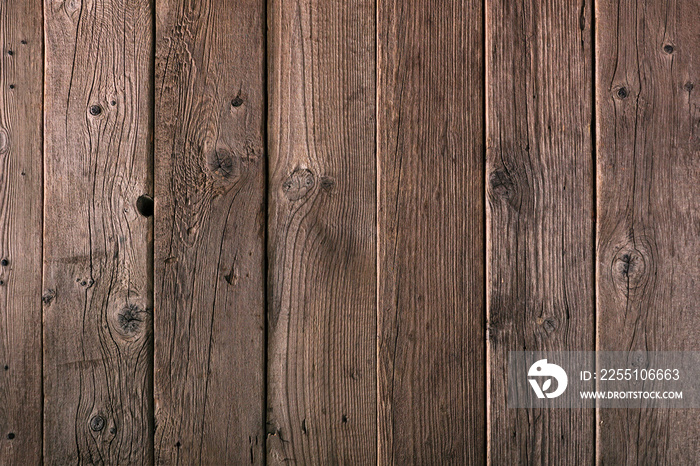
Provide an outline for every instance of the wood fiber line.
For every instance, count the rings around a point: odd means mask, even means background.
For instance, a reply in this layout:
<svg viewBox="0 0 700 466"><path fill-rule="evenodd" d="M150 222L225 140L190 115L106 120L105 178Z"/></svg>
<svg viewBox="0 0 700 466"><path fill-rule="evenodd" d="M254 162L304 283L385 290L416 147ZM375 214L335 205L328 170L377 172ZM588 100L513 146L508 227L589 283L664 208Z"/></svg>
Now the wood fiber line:
<svg viewBox="0 0 700 466"><path fill-rule="evenodd" d="M573 2L566 0L526 1L492 0L487 2L486 21L487 78L487 145L486 152L487 202L487 301L489 373L489 464L591 464L594 458L595 419L593 410L573 409L514 410L506 408L508 351L563 350L594 350L593 202L594 171L591 135L592 111L592 89L591 2L584 0Z"/></svg>
<svg viewBox="0 0 700 466"><path fill-rule="evenodd" d="M598 194L598 247L597 251L598 303L598 350L637 351L700 351L700 319L697 312L700 277L700 210L700 96L700 1L667 1L599 0L596 5L597 30L596 41L597 60L596 79ZM700 464L699 431L696 409L642 409L603 409L598 412L597 460L601 464Z"/></svg>
<svg viewBox="0 0 700 466"><path fill-rule="evenodd" d="M264 169L264 0L188 1L182 0L158 0L156 9L155 172L155 387L155 464L262 464L264 435L264 246L265 230L264 197L265 182Z"/></svg>
<svg viewBox="0 0 700 466"><path fill-rule="evenodd" d="M376 462L376 316L375 66L375 4L373 0L270 0L268 11L269 140L270 162L269 175L268 370L268 463L273 464L370 464Z"/></svg>
<svg viewBox="0 0 700 466"><path fill-rule="evenodd" d="M380 177L379 220L378 396L379 464L476 464L485 462L485 393L484 226L483 97L484 87L483 40L483 1L454 2L381 0L378 12L378 161Z"/></svg>
<svg viewBox="0 0 700 466"><path fill-rule="evenodd" d="M150 270L150 220L139 213L136 200L151 189L150 156L151 152L152 14L149 0L115 0L72 2L46 0L44 5L46 62L44 132L44 327L44 460L50 464L89 463L150 463L152 449L151 396L152 280Z"/></svg>
<svg viewBox="0 0 700 466"><path fill-rule="evenodd" d="M42 178L42 151L41 144L43 63L42 48L42 2L14 0L0 4L0 161L0 464L38 464L42 456L41 310Z"/></svg>

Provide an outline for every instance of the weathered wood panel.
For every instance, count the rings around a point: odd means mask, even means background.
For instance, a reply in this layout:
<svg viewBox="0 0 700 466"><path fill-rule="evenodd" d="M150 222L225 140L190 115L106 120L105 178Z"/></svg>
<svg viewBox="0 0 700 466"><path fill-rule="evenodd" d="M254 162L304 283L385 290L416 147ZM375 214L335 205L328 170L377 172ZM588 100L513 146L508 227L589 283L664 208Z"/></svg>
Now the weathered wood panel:
<svg viewBox="0 0 700 466"><path fill-rule="evenodd" d="M598 301L598 349L627 351L700 350L700 317L697 312L700 278L700 209L700 96L700 4L697 0L664 2L623 0L601 0L597 2L596 79L598 194L598 249L597 253ZM700 460L698 412L680 409L608 410L599 411L598 462L604 464L698 464Z"/></svg>
<svg viewBox="0 0 700 466"><path fill-rule="evenodd" d="M155 463L160 464L259 464L263 463L264 421L264 224L264 2L260 0L191 2L175 0L158 0L156 9L155 270Z"/></svg>
<svg viewBox="0 0 700 466"><path fill-rule="evenodd" d="M15 0L0 5L0 119L0 464L38 464L42 455L41 321L42 170L42 150L41 143L43 66L42 43L41 1L27 1Z"/></svg>
<svg viewBox="0 0 700 466"><path fill-rule="evenodd" d="M591 2L560 0L513 2L506 0L487 1L486 23L487 75L487 281L489 382L489 458L492 464L536 464L545 463L590 464L594 458L595 419L593 410L515 410L506 407L508 352L515 350L593 350L595 345L593 255L594 171L591 129L593 113L592 90Z"/></svg>
<svg viewBox="0 0 700 466"><path fill-rule="evenodd" d="M268 441L268 461L272 464L368 464L376 461L376 307L375 74L375 4L373 0L271 0L268 11L269 107L269 252Z"/></svg>
<svg viewBox="0 0 700 466"><path fill-rule="evenodd" d="M137 211L137 199L151 190L150 156L151 152L152 16L150 4L147 0L69 2L46 0L44 6L46 73L45 85L44 240L44 455L48 464L89 463L150 463L152 449L151 402L151 344L152 282L150 272L150 220Z"/></svg>
<svg viewBox="0 0 700 466"><path fill-rule="evenodd" d="M483 2L396 1L381 1L378 13L378 122L379 208L378 387L379 458L382 464L475 464L485 462L485 443L484 258L483 109L484 76L482 28Z"/></svg>

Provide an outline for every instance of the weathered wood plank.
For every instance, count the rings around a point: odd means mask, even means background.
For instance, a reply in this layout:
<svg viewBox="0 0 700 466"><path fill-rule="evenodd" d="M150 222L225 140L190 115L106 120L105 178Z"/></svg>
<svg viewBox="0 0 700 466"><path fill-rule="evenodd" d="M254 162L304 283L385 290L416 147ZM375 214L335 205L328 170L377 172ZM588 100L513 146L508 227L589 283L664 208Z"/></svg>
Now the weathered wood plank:
<svg viewBox="0 0 700 466"><path fill-rule="evenodd" d="M373 0L270 0L268 12L269 102L269 269L268 424L268 461L272 464L367 464L376 462L376 303L375 78L375 4Z"/></svg>
<svg viewBox="0 0 700 466"><path fill-rule="evenodd" d="M42 44L42 1L21 1L14 0L0 4L0 113L0 464L38 464L41 460L42 448L41 327L42 164L41 142L43 65Z"/></svg>
<svg viewBox="0 0 700 466"><path fill-rule="evenodd" d="M598 244L597 257L598 297L598 350L670 351L700 350L700 318L697 313L697 303L700 298L700 240L700 186L700 98L698 93L700 82L700 4L697 0L664 2L624 0L601 0L597 2L596 81L598 191ZM696 412L680 409L606 410L599 411L598 462L604 464L699 464L698 440L700 433Z"/></svg>
<svg viewBox="0 0 700 466"><path fill-rule="evenodd" d="M150 191L152 56L152 14L149 0L77 2L44 1L46 70L45 90L44 235L44 431L44 459L49 464L88 463L150 463L152 447L151 403L151 329L150 220L137 212L137 199Z"/></svg>
<svg viewBox="0 0 700 466"><path fill-rule="evenodd" d="M155 270L155 463L160 464L238 464L263 462L264 384L264 243L265 227L264 204L264 0L190 2L182 0L158 0L156 9Z"/></svg>
<svg viewBox="0 0 700 466"><path fill-rule="evenodd" d="M593 410L516 410L507 408L506 392L508 353L514 350L593 350L595 342L593 253L594 179L591 127L592 119L592 89L591 2L559 0L513 2L508 0L487 1L486 22L487 76L487 282L489 381L489 459L492 464L591 464L594 458L595 419Z"/></svg>
<svg viewBox="0 0 700 466"><path fill-rule="evenodd" d="M454 2L393 0L380 2L378 13L378 89L379 241L378 376L379 458L381 464L476 464L485 462L485 432L484 263L483 100L483 1Z"/></svg>

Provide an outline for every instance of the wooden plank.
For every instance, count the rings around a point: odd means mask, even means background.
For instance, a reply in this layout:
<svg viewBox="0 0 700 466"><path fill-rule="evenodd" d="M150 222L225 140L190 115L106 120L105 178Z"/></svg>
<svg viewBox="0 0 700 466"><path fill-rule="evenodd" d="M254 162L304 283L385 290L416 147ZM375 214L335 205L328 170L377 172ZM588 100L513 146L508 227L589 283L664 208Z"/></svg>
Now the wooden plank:
<svg viewBox="0 0 700 466"><path fill-rule="evenodd" d="M263 463L264 421L264 334L265 300L264 247L265 227L264 204L264 0L190 2L182 0L158 0L156 9L155 270L155 458L156 464L259 464Z"/></svg>
<svg viewBox="0 0 700 466"><path fill-rule="evenodd" d="M483 99L484 93L483 30L483 1L454 2L393 0L381 2L378 12L379 87L378 96L379 233L378 386L379 459L382 464L477 464L485 462L485 435L484 264Z"/></svg>
<svg viewBox="0 0 700 466"><path fill-rule="evenodd" d="M137 199L150 191L152 59L152 14L149 0L67 2L46 0L44 6L46 70L45 91L44 232L44 459L49 464L88 463L150 463L152 448L151 393L152 281L150 273L150 220L137 212Z"/></svg>
<svg viewBox="0 0 700 466"><path fill-rule="evenodd" d="M700 298L700 240L699 186L700 172L700 57L697 52L700 48L700 1L664 1L602 0L597 3L596 76L598 194L598 251L597 255L598 299L598 350L670 351L699 350L697 303ZM700 460L698 412L680 409L605 410L599 410L598 462L602 464L698 464Z"/></svg>
<svg viewBox="0 0 700 466"><path fill-rule="evenodd" d="M375 74L375 4L373 0L271 0L268 5L269 111L269 283L271 300L268 309L268 460L270 464L368 464L376 461L376 307Z"/></svg>
<svg viewBox="0 0 700 466"><path fill-rule="evenodd" d="M42 449L41 326L42 158L41 140L43 67L42 44L42 3L35 1L8 1L0 5L0 108L0 464L38 464L41 460Z"/></svg>
<svg viewBox="0 0 700 466"><path fill-rule="evenodd" d="M539 464L543 463L592 464L594 457L595 418L593 410L522 410L508 409L506 399L508 352L516 350L594 350L594 284L593 263L594 171L591 129L592 111L592 90L591 2L560 0L513 2L506 0L487 1L486 22L487 76L487 258L489 459L492 464Z"/></svg>

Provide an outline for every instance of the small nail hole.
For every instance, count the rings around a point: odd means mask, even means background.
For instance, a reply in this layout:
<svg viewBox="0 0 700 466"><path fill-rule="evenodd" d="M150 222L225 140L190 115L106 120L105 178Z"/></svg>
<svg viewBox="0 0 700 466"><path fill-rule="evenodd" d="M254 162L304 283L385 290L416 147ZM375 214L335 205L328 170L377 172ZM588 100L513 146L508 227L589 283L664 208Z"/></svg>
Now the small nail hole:
<svg viewBox="0 0 700 466"><path fill-rule="evenodd" d="M234 107L239 107L243 104L243 100L238 96L233 99L232 98L231 105Z"/></svg>
<svg viewBox="0 0 700 466"><path fill-rule="evenodd" d="M0 262L1 265L4 266L8 266L9 264L9 263L8 259L2 259Z"/></svg>
<svg viewBox="0 0 700 466"><path fill-rule="evenodd" d="M668 54L672 54L674 51L674 47L671 45L665 45L663 48L664 52L665 52Z"/></svg>
<svg viewBox="0 0 700 466"><path fill-rule="evenodd" d="M8 432L7 438L11 440L15 438L15 434L11 432L9 434Z"/></svg>
<svg viewBox="0 0 700 466"><path fill-rule="evenodd" d="M102 108L98 105L92 105L89 110L90 114L94 116L101 114L102 110Z"/></svg>

